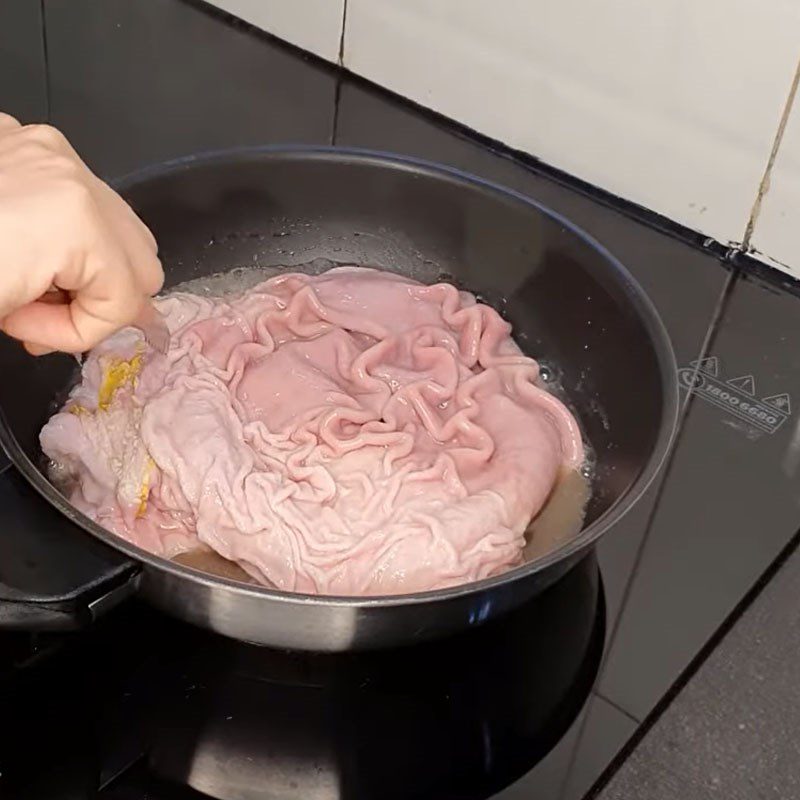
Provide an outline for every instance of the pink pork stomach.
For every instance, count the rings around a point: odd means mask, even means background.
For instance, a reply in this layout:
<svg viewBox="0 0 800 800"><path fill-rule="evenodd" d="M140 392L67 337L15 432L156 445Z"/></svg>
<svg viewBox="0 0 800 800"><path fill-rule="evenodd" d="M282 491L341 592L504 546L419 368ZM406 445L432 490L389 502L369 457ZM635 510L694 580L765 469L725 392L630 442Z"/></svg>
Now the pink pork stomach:
<svg viewBox="0 0 800 800"><path fill-rule="evenodd" d="M40 433L43 450L73 481L71 499L84 513L125 539L167 559L204 545L238 564L257 581L281 590L332 595L385 595L439 589L497 575L521 562L525 528L540 510L563 471L580 467L584 453L578 424L562 403L537 385L538 365L511 340L511 328L494 310L448 284L424 285L381 270L345 267L319 275L287 274L271 279L240 296L218 299L175 293L158 301L173 336L167 357L144 353L136 379L117 389L104 410L98 406L98 393L109 358L130 359L143 349L137 333L126 329L89 354L80 386Z"/></svg>

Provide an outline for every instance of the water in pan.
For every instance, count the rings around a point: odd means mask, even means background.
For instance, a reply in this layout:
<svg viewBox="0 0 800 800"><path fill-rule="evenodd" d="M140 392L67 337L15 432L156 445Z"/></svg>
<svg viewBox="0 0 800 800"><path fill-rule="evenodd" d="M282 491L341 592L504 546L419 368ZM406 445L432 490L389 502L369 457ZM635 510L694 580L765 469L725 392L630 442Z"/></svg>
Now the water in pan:
<svg viewBox="0 0 800 800"><path fill-rule="evenodd" d="M335 267L352 266L352 261L339 261L327 258L317 258L300 264L265 266L245 266L235 267L224 272L192 279L169 288L169 292L185 292L212 297L240 294L268 279L289 272L300 272L311 275L319 275ZM458 282L451 275L443 273L431 262L426 265L420 264L416 269L390 270L383 266L379 268L397 272L422 283L434 283L438 281L446 281L458 286Z"/></svg>
<svg viewBox="0 0 800 800"><path fill-rule="evenodd" d="M594 456L589 444L585 442L586 460L582 470L566 472L556 486L545 506L526 530L526 545L523 553L525 561L531 561L551 551L577 535L582 527L591 489ZM221 297L243 293L271 277L288 272L300 272L317 275L334 267L349 265L324 258L318 258L308 262L292 266L238 267L225 272L191 280L172 287L170 291L187 292L210 297ZM222 577L254 583L246 572L209 549L204 549L181 554L175 558L176 562ZM549 365L542 365L542 385L569 405L566 394L556 377L560 372ZM443 273L429 263L424 270L414 270L413 279L428 283L443 281L459 285L453 275ZM476 295L481 302L488 302L502 314L504 304L480 295ZM423 271L431 274L417 274Z"/></svg>

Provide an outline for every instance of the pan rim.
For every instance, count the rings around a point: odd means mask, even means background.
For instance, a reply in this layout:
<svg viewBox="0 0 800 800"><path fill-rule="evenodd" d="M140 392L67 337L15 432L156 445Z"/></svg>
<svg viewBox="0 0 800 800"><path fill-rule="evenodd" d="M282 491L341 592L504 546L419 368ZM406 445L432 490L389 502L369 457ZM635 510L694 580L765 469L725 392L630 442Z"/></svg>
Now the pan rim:
<svg viewBox="0 0 800 800"><path fill-rule="evenodd" d="M104 529L70 504L31 461L17 442L0 407L0 444L14 465L39 494L84 531L145 566L216 589L222 587L235 594L276 601L289 605L360 608L364 609L448 601L466 595L479 594L543 571L588 549L636 504L658 474L671 450L677 431L680 398L675 354L663 321L648 295L629 271L605 246L576 224L537 200L518 191L459 169L427 160L373 149L324 145L259 145L204 151L145 166L108 182L120 193L141 182L201 165L254 157L278 160L296 159L341 162L348 159L355 163L420 173L490 192L496 196L531 208L561 226L601 256L619 277L618 286L635 308L653 342L664 392L664 413L651 455L630 487L599 517L573 537L549 553L493 577L441 589L394 595L355 596L309 594L273 589L216 576L154 555Z"/></svg>

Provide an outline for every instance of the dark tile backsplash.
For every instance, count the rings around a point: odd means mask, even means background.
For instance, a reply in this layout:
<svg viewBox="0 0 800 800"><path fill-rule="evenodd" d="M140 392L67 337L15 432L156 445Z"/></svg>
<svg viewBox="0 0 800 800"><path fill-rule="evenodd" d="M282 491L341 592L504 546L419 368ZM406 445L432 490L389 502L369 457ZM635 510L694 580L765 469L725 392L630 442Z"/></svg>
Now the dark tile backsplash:
<svg viewBox="0 0 800 800"><path fill-rule="evenodd" d="M40 0L1 0L0 5L0 111L11 114L25 123L46 121L48 113L44 40Z"/></svg>
<svg viewBox="0 0 800 800"><path fill-rule="evenodd" d="M239 146L284 143L329 144L335 109L335 78L329 70L305 64L302 56L283 48L268 47L241 28L222 25L215 17L194 6L172 0L148 0L132 15L129 0L46 0L46 17L52 123L61 128L97 172L107 177L119 176L148 164L200 152Z"/></svg>

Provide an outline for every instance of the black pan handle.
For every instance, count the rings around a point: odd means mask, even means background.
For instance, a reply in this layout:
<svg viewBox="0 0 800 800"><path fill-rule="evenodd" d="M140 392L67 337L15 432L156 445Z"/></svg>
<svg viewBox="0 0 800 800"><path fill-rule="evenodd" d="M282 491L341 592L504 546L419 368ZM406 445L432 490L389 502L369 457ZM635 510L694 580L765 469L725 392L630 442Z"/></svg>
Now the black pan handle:
<svg viewBox="0 0 800 800"><path fill-rule="evenodd" d="M0 629L34 631L74 630L86 625L133 593L136 588L140 565L91 537L52 507L30 487L10 463L0 447Z"/></svg>

